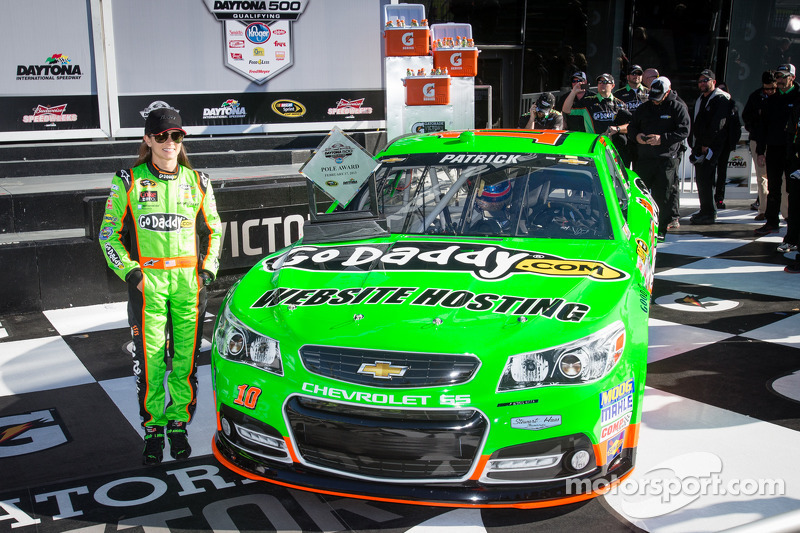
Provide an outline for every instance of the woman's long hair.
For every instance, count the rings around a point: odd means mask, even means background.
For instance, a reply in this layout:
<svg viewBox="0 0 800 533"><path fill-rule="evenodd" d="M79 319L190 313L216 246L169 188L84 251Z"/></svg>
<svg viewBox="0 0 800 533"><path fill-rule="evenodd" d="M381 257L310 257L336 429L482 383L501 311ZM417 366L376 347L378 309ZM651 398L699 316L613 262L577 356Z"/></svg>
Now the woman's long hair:
<svg viewBox="0 0 800 533"><path fill-rule="evenodd" d="M138 158L133 165L133 167L139 166L141 164L150 162L152 159L152 151L145 141L143 140L139 148L138 154ZM189 169L193 169L192 165L190 164L184 143L181 143L177 160L179 164Z"/></svg>

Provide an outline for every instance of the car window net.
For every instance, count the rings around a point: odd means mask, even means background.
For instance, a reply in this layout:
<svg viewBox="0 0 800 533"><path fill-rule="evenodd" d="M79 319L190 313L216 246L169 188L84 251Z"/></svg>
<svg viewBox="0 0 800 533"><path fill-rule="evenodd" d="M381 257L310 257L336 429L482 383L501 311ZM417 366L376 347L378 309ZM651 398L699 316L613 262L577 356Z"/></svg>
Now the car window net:
<svg viewBox="0 0 800 533"><path fill-rule="evenodd" d="M612 239L606 202L593 160L586 158L563 157L517 159L513 164L498 166L485 164L476 165L413 164L409 161L379 168L376 175L382 212L392 233L467 236L584 239Z"/></svg>

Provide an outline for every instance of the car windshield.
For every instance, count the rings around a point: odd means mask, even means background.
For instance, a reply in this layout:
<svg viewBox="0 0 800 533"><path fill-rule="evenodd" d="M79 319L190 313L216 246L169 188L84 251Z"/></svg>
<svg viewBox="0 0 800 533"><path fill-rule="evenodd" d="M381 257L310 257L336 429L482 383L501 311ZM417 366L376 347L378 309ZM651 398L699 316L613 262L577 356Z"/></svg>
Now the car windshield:
<svg viewBox="0 0 800 533"><path fill-rule="evenodd" d="M613 239L609 221L608 210L593 158L536 154L466 154L417 154L399 157L386 157L375 173L380 209L387 221L390 233L581 239Z"/></svg>

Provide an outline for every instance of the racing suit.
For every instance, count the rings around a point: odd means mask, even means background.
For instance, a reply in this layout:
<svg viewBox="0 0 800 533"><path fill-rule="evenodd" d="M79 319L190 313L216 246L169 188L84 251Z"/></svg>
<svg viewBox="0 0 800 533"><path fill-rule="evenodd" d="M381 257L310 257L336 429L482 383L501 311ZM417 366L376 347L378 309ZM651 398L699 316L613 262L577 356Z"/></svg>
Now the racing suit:
<svg viewBox="0 0 800 533"><path fill-rule="evenodd" d="M210 181L206 175L179 165L174 174L160 170L150 161L131 169L121 170L114 176L99 235L100 243L109 266L119 277L127 282L129 295L128 313L133 339L133 363L142 426L164 426L170 421L189 422L196 407L196 356L201 342L207 293L204 285L215 278L218 268L221 225ZM167 405L164 382L167 369L165 336L170 315L173 357L167 381L169 400ZM143 281L141 293L136 287Z"/></svg>

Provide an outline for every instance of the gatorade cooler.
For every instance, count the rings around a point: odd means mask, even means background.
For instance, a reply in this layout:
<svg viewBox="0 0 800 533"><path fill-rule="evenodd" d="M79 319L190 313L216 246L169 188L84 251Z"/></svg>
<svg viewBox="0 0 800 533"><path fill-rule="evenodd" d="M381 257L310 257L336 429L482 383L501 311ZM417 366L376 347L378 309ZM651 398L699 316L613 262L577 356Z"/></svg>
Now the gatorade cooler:
<svg viewBox="0 0 800 533"><path fill-rule="evenodd" d="M420 4L388 4L384 6L386 24L384 28L385 49L387 56L425 56L430 54L430 31L425 20L424 6ZM413 26L413 21L417 22L418 26Z"/></svg>
<svg viewBox="0 0 800 533"><path fill-rule="evenodd" d="M406 93L406 105L411 106L434 105L449 105L450 101L450 88L451 80L450 76L419 76L402 78Z"/></svg>
<svg viewBox="0 0 800 533"><path fill-rule="evenodd" d="M449 23L444 24L435 24L431 27L433 42L433 60L434 68L446 68L449 75L457 77L473 77L477 75L477 62L479 50L474 46L464 46L459 40L468 40L472 42L471 24Z"/></svg>

